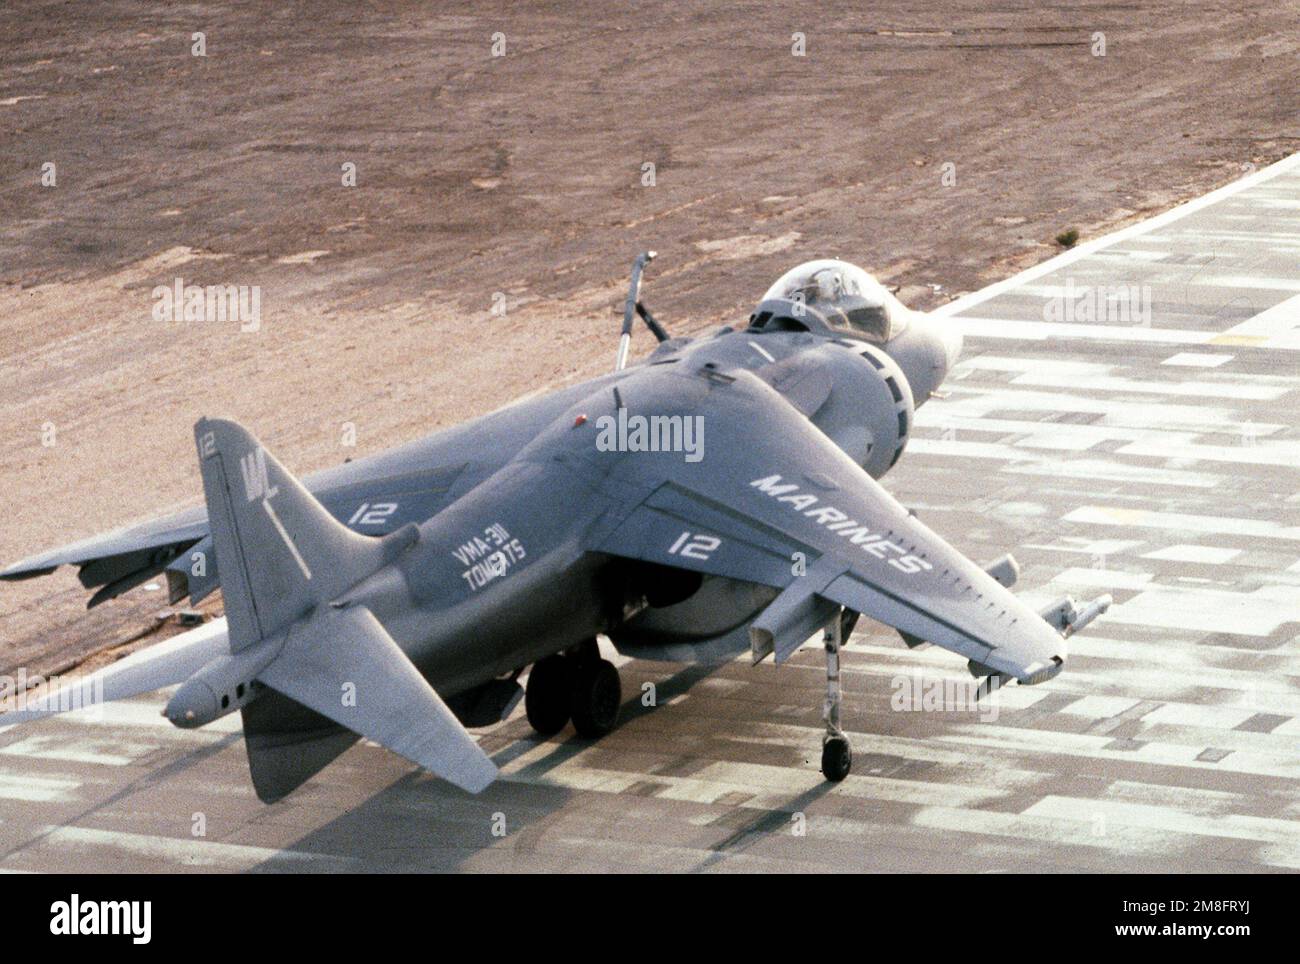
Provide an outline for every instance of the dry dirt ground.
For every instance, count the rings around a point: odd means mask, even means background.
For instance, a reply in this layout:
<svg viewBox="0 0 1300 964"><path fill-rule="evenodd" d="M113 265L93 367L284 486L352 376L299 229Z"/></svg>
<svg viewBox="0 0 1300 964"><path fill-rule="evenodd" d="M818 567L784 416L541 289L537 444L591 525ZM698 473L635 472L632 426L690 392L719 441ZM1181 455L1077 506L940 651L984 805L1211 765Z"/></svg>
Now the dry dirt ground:
<svg viewBox="0 0 1300 964"><path fill-rule="evenodd" d="M1089 235L1167 207L1300 148L1300 6L1293 1L1097 3L925 2L659 5L355 2L261 4L13 3L0 11L0 561L5 562L199 499L190 425L202 414L236 417L301 472L374 451L494 408L522 394L598 373L611 363L626 271L636 250L658 249L645 296L675 334L742 321L759 294L787 266L815 256L838 255L873 269L915 307L930 307L1050 255L1063 228ZM0 670L51 671L148 628L165 595L145 587L88 614L73 572L0 588ZM183 282L261 286L261 324L155 321L153 288ZM345 423L356 426L356 447L343 446Z"/></svg>

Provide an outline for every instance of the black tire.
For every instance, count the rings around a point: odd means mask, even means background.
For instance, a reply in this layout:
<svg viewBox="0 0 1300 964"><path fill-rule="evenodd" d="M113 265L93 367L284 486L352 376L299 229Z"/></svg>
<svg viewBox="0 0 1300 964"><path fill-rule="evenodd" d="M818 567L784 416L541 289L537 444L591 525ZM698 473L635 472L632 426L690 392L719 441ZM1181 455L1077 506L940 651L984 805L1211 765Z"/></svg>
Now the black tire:
<svg viewBox="0 0 1300 964"><path fill-rule="evenodd" d="M847 776L851 769L852 757L851 748L847 738L838 736L827 739L823 745L821 769L826 779L832 782L840 782Z"/></svg>
<svg viewBox="0 0 1300 964"><path fill-rule="evenodd" d="M570 711L575 728L580 736L591 739L602 737L611 731L616 724L621 702L621 681L616 667L609 661L601 659L579 667L574 678Z"/></svg>
<svg viewBox="0 0 1300 964"><path fill-rule="evenodd" d="M569 720L573 671L569 660L561 655L553 655L535 663L530 673L525 695L526 716L530 724L540 736L549 737L561 731Z"/></svg>

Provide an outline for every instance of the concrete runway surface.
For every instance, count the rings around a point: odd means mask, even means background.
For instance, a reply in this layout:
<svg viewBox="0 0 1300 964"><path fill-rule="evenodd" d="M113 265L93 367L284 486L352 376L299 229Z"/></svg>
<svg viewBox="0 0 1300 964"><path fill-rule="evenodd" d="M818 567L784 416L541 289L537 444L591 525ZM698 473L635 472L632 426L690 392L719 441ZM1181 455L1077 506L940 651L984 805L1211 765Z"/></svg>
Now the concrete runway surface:
<svg viewBox="0 0 1300 964"><path fill-rule="evenodd" d="M285 800L268 808L253 797L236 715L200 731L178 731L158 716L162 695L0 732L0 868L14 872L419 870L612 871L1279 871L1300 868L1300 636L1300 154L1188 205L1091 243L946 307L968 339L946 397L925 407L906 456L885 484L937 530L979 561L1013 550L1024 568L1016 590L1042 604L1067 591L1083 599L1109 590L1116 606L1074 641L1068 671L1044 686L1004 691L991 710L898 711L890 698L967 676L960 658L933 648L908 651L892 632L863 621L846 649L844 722L855 747L854 773L835 787L818 772L824 680L820 647L810 644L783 668L735 662L715 670L620 660L626 702L620 728L600 742L535 738L521 714L480 736L504 777L477 798L460 793L376 746L361 743ZM641 706L642 683L655 683L658 707Z"/></svg>

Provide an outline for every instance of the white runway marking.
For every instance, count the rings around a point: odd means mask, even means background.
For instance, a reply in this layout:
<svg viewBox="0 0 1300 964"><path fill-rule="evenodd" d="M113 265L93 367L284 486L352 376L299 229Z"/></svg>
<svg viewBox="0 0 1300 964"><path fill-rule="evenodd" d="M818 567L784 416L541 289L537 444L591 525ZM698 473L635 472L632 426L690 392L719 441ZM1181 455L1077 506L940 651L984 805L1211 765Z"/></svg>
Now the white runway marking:
<svg viewBox="0 0 1300 964"><path fill-rule="evenodd" d="M938 428L948 442L960 434L995 433L1002 436L1014 434L1024 436L1016 445L1046 450L1084 452L1103 442L1122 441L1136 445L1177 448L1181 451L1194 447L1212 453L1231 452L1234 446L1212 446L1198 443L1198 435L1211 434L1236 436L1240 440L1235 448L1242 450L1229 457L1221 456L1220 460L1231 461L1245 460L1271 464L1281 453L1300 452L1300 443L1271 441L1268 436L1284 431L1284 426L1249 422L1226 423L1196 431L1178 431L1168 428L1131 427L1100 422L1093 424L1077 424L994 417L990 415L967 415L954 405L940 421L928 420L923 426Z"/></svg>
<svg viewBox="0 0 1300 964"><path fill-rule="evenodd" d="M228 714L198 729L180 729L160 714L171 694L179 687L173 686L137 698L110 702L57 715L57 719L64 722L89 727L115 727L122 726L152 729L170 738L205 743L230 733L242 733L242 723L238 714ZM16 730L16 726L30 727L37 724L16 724L0 728L0 735Z"/></svg>
<svg viewBox="0 0 1300 964"><path fill-rule="evenodd" d="M81 781L70 777L39 776L28 773L0 772L0 798L36 802L50 802L73 800L75 792L81 785Z"/></svg>
<svg viewBox="0 0 1300 964"><path fill-rule="evenodd" d="M186 839L74 826L48 826L41 829L44 843L77 851L101 849L146 857L164 864L241 870L269 860L282 860L303 863L322 861L333 863L347 863L346 859L328 855L275 849L194 838Z"/></svg>
<svg viewBox="0 0 1300 964"><path fill-rule="evenodd" d="M1160 363L1164 365L1190 367L1212 368L1221 366L1232 360L1235 356L1227 354L1199 353L1190 353L1186 352L1174 355Z"/></svg>
<svg viewBox="0 0 1300 964"><path fill-rule="evenodd" d="M1131 748L1112 747L1114 741L1110 735L1079 734L986 724L963 724L952 728L956 731L938 737L942 742L959 742L971 747L982 747L989 752L1000 751L1014 755L1031 753L1152 764L1201 770L1212 769L1218 771L1282 777L1289 779L1300 779L1300 759L1282 754L1234 752L1219 760L1204 760L1200 758L1205 747L1201 745L1181 745L1167 742L1147 741Z"/></svg>
<svg viewBox="0 0 1300 964"><path fill-rule="evenodd" d="M1076 586L1084 586L1097 588L1143 590L1149 588L1154 577L1152 573L1138 572L1130 572L1113 569L1100 569L1073 567L1064 570L1055 577L1056 580Z"/></svg>
<svg viewBox="0 0 1300 964"><path fill-rule="evenodd" d="M1146 467L1111 461L1093 461L1075 460L1065 463L1046 455L1036 455L1018 446L995 443L917 438L909 441L908 450L914 454L940 455L964 460L977 459L999 460L1014 464L1003 468L1007 473L1115 481L1146 485L1165 485L1204 489L1213 489L1222 483L1219 477L1205 473Z"/></svg>
<svg viewBox="0 0 1300 964"><path fill-rule="evenodd" d="M1090 556L1111 556L1125 554L1136 548L1146 545L1145 541L1139 540L1091 539L1083 537L1070 537L1062 537L1060 542L1055 544L1029 543L1026 548L1045 550L1049 551L1082 554Z"/></svg>
<svg viewBox="0 0 1300 964"><path fill-rule="evenodd" d="M1074 716L1082 716L1099 720L1111 718L1131 710L1141 704L1140 700L1124 697L1090 695L1074 701L1059 712Z"/></svg>
<svg viewBox="0 0 1300 964"><path fill-rule="evenodd" d="M951 396L941 404L936 403L917 412L917 425L944 427L957 418L983 418L992 413L1011 410L1059 415L1066 413L1085 413L1099 416L1092 424L1121 428L1142 428L1163 431L1203 432L1226 431L1239 432L1244 420L1237 409L1226 405L1202 403L1198 405L1160 400L1145 400L1141 406L1116 406L1112 399L1000 386L986 386L970 380L955 385ZM1286 425L1253 421L1257 434L1263 436L1283 430Z"/></svg>
<svg viewBox="0 0 1300 964"><path fill-rule="evenodd" d="M1048 796L1026 810L1025 814L1067 820L1092 820L1095 815L1103 816L1107 824L1174 831L1204 836L1240 838L1265 842L1295 844L1300 854L1300 842L1296 838L1295 822L1291 821L1227 814L1216 818L1183 813L1172 808L1120 801Z"/></svg>
<svg viewBox="0 0 1300 964"><path fill-rule="evenodd" d="M1173 459L1178 459L1292 468L1300 467L1300 442L1287 442L1261 441L1248 427L1243 425L1238 443L1233 445L1210 445L1172 440L1149 440L1136 441L1117 450L1117 454Z"/></svg>
<svg viewBox="0 0 1300 964"><path fill-rule="evenodd" d="M1050 338L1101 340L1154 344L1187 345L1214 344L1218 334L1211 332L1150 327L1037 321L998 318L994 319L961 316L952 319L964 336L969 337L1008 339L1020 341L1044 341Z"/></svg>
<svg viewBox="0 0 1300 964"><path fill-rule="evenodd" d="M0 755L110 766L125 766L158 748L154 745L107 739L80 739L57 735L41 735L29 737L18 742L0 747Z"/></svg>
<svg viewBox="0 0 1300 964"><path fill-rule="evenodd" d="M1286 622L1300 622L1300 591L1295 585L1262 586L1250 592L1230 592L1201 587L1192 588L1156 586L1148 588L1128 601L1114 606L1107 615L1112 621L1164 628L1177 628L1191 631L1231 633L1244 636L1270 636Z"/></svg>
<svg viewBox="0 0 1300 964"><path fill-rule="evenodd" d="M1173 833L1126 827L1108 828L1093 821L1064 820L1034 815L981 810L966 810L938 806L924 808L912 817L913 825L942 832L946 836L976 834L997 836L1035 843L1040 847L1056 849L1065 846L1078 846L1102 849L1109 852L1153 857L1175 855L1191 848L1196 842ZM956 846L963 847L969 844L953 842Z"/></svg>
<svg viewBox="0 0 1300 964"><path fill-rule="evenodd" d="M1259 276L1211 276L1204 279L1203 283L1214 287L1239 288L1280 291L1300 291L1300 279L1294 278L1275 278Z"/></svg>
<svg viewBox="0 0 1300 964"><path fill-rule="evenodd" d="M1274 401L1293 390L1290 386L1265 384L1262 380L1252 383L1211 382L1207 381L1169 382L1100 375L1096 376L1027 372L1013 379L1012 384L1038 387L1067 388L1082 390L1232 399ZM1295 385L1300 388L1300 379Z"/></svg>
<svg viewBox="0 0 1300 964"><path fill-rule="evenodd" d="M1084 506L1070 512L1062 517L1063 521L1099 525L1165 529L1190 533L1237 535L1256 538L1300 541L1300 526L1289 526L1267 520L1206 515L1195 515L1153 510L1098 506Z"/></svg>
<svg viewBox="0 0 1300 964"><path fill-rule="evenodd" d="M1180 544L1143 554L1142 558L1217 565L1227 563L1241 554L1242 550L1237 549L1196 545L1186 545Z"/></svg>
<svg viewBox="0 0 1300 964"><path fill-rule="evenodd" d="M1285 347L1292 346L1294 341L1300 334L1300 295L1296 295L1229 329L1225 334L1229 336L1250 336L1260 338L1264 347Z"/></svg>
<svg viewBox="0 0 1300 964"><path fill-rule="evenodd" d="M1149 725L1166 725L1176 727L1193 727L1231 731L1256 714L1254 708L1217 705L1198 705L1178 703L1166 703L1145 716L1143 721Z"/></svg>

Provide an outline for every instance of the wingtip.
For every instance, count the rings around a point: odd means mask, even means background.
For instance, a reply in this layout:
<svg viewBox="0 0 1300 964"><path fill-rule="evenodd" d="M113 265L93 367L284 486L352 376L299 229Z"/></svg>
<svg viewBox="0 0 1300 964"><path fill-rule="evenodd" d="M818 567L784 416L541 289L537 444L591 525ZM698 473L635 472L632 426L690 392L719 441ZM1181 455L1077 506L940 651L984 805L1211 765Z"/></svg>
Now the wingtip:
<svg viewBox="0 0 1300 964"><path fill-rule="evenodd" d="M20 561L0 570L0 580L9 581L18 581L48 575L54 572L58 567L57 565L45 567L32 568L25 561Z"/></svg>
<svg viewBox="0 0 1300 964"><path fill-rule="evenodd" d="M426 768L469 793L476 795L495 782L500 775L499 768L481 747L470 741L462 750L454 761L431 760L420 764Z"/></svg>
<svg viewBox="0 0 1300 964"><path fill-rule="evenodd" d="M483 791L498 779L500 771L489 759L487 769L481 769L456 782L458 786L470 793L476 795Z"/></svg>

